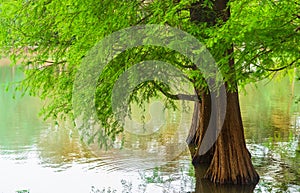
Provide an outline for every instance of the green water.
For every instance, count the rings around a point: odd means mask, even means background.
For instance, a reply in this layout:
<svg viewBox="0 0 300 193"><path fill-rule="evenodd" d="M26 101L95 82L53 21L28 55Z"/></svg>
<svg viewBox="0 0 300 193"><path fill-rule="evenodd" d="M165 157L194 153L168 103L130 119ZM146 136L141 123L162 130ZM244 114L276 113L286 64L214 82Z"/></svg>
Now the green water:
<svg viewBox="0 0 300 193"><path fill-rule="evenodd" d="M72 192L76 193L93 192L152 192L222 192L226 193L239 192L300 192L300 105L294 104L294 95L300 94L300 82L293 82L286 79L282 81L273 81L267 84L263 82L257 85L257 88L252 85L246 87L247 95L240 94L242 113L245 130L247 145L252 154L253 162L262 179L256 187L242 186L215 186L201 178L201 168L194 169L190 162L190 156L185 144L185 139L190 123L191 113L180 113L171 111L163 112L162 103L155 100L149 108L149 113L146 117L148 131L147 135L140 135L142 126L136 122L126 122L126 132L121 140L124 148L117 148L107 151L96 151L94 147L89 148L80 141L78 134L71 124L66 123L56 126L50 121L45 122L37 115L43 104L39 99L27 96L21 97L19 93L14 93L13 88L5 92L7 83L17 82L23 78L22 72L7 66L0 66L0 193L9 193L18 190L28 190L32 193L47 193ZM159 109L155 113L153 109Z"/></svg>

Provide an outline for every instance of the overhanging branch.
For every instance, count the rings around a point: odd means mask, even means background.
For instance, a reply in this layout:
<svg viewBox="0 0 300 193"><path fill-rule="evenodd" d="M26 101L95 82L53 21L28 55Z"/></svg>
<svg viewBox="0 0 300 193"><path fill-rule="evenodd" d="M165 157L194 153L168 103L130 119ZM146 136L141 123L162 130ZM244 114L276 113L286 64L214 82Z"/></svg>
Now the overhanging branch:
<svg viewBox="0 0 300 193"><path fill-rule="evenodd" d="M180 100L195 101L193 102L199 101L201 102L200 98L196 95L180 94L172 94L163 89L160 85L153 81L152 82L155 87L156 88L164 95L169 98L173 100Z"/></svg>
<svg viewBox="0 0 300 193"><path fill-rule="evenodd" d="M297 62L300 58L297 59L293 61L289 64L288 65L277 68L271 69L262 67L262 66L255 64L254 63L255 66L264 70L267 71L275 72L280 71L292 66L293 65Z"/></svg>

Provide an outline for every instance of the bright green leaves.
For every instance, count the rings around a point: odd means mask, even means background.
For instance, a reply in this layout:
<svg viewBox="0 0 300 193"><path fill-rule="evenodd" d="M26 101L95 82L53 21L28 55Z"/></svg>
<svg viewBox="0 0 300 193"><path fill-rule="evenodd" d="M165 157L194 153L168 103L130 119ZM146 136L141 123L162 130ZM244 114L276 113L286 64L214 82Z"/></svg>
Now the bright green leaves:
<svg viewBox="0 0 300 193"><path fill-rule="evenodd" d="M161 24L176 27L194 36L208 48L219 66L225 82L234 89L236 81L241 85L271 76L279 70L292 69L299 66L299 34L300 18L299 14L300 6L296 0L283 0L279 1L267 0L248 0L230 1L229 5L231 13L228 21L218 19L213 23L207 21L191 22L190 8L198 1L194 0L138 1L139 0L123 1L103 0L99 1L89 0L84 1L74 0L0 0L0 51L10 55L15 62L22 58L26 76L20 88L44 99L47 103L43 112L48 117L52 116L55 118L62 114L68 114L72 117L72 92L75 75L84 57L92 47L105 37L118 30L139 24ZM103 123L112 138L122 130L112 115L111 102L111 93L114 83L122 73L140 61L149 60L158 60L168 62L185 74L195 88L203 88L207 86L202 76L201 71L194 68L192 63L177 52L161 48L144 46L126 51L113 60L103 72L99 78L97 90L96 104L99 118ZM143 103L153 97L158 97L162 95L160 89L171 93L170 88L157 82L150 81L140 85L130 98L131 102ZM204 0L201 6L203 10L214 10L213 1ZM229 65L229 61L234 59L234 71ZM233 54L225 54L234 46ZM166 101L172 106L170 98Z"/></svg>
<svg viewBox="0 0 300 193"><path fill-rule="evenodd" d="M229 20L220 30L226 32L224 35L234 45L235 49L234 56L238 79L240 83L244 84L250 81L255 81L262 79L271 75L278 70L283 70L292 68L299 65L299 55L300 49L297 42L299 42L299 31L296 30L299 25L299 13L298 15L299 5L296 1L271 1L267 0L263 1L256 1L245 0L241 1L234 1L230 3L231 7L231 16Z"/></svg>

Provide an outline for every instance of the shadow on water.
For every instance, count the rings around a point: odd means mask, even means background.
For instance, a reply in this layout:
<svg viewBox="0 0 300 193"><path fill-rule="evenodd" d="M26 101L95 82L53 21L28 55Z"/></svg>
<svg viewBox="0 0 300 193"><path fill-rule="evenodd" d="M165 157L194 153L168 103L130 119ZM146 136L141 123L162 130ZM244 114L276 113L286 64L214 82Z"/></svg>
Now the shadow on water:
<svg viewBox="0 0 300 193"><path fill-rule="evenodd" d="M253 193L254 190L256 185L255 184L245 185L217 185L213 183L207 179L203 179L203 177L205 174L207 167L208 166L197 166L193 169L195 169L195 174L196 182L195 189L194 193Z"/></svg>
<svg viewBox="0 0 300 193"><path fill-rule="evenodd" d="M207 168L207 166L199 166L195 167L188 163L184 163L184 165L174 162L173 164L169 163L161 167L141 172L140 173L140 177L141 181L137 182L138 181L134 182L123 179L121 180L122 186L122 192L132 193L135 192L142 193L149 192L176 193L253 193L256 185L255 184L247 185L218 185L214 184L208 180L203 178L204 175ZM109 192L110 190L118 192L117 190L111 187L104 187L98 189L93 185L91 193L102 192ZM134 184L139 188L133 189ZM170 167L172 172L170 173ZM185 167L188 165L190 167ZM175 169L177 166L177 170Z"/></svg>

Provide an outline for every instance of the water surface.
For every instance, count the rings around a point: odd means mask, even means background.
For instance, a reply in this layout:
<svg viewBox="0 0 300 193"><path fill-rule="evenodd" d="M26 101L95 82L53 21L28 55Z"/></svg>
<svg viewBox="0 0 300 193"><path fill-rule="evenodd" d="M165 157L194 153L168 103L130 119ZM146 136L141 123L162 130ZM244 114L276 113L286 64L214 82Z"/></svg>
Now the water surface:
<svg viewBox="0 0 300 193"><path fill-rule="evenodd" d="M240 187L234 186L218 187L200 179L201 168L195 170L191 163L190 155L186 148L185 141L191 118L191 114L172 111L163 111L163 103L154 100L146 110L146 127L137 121L127 121L126 131L122 139L122 149L117 148L107 151L93 151L80 141L77 131L68 123L62 123L58 126L49 121L45 122L37 115L43 103L36 98L27 96L21 97L19 92L14 93L12 89L5 91L7 83L20 81L23 77L21 72L8 66L0 66L0 193L10 193L19 190L28 190L32 193L69 192L78 193L103 191L128 192L187 192L191 191L214 192L254 192L283 192L300 192L300 106L294 103L294 95L300 94L300 83L290 81L286 78L282 81L262 82L256 86L250 85L246 86L247 95L240 94L242 113L244 123L247 145L252 154L253 162L262 179L256 187ZM145 136L142 131L147 131ZM135 115L139 115L138 109Z"/></svg>

